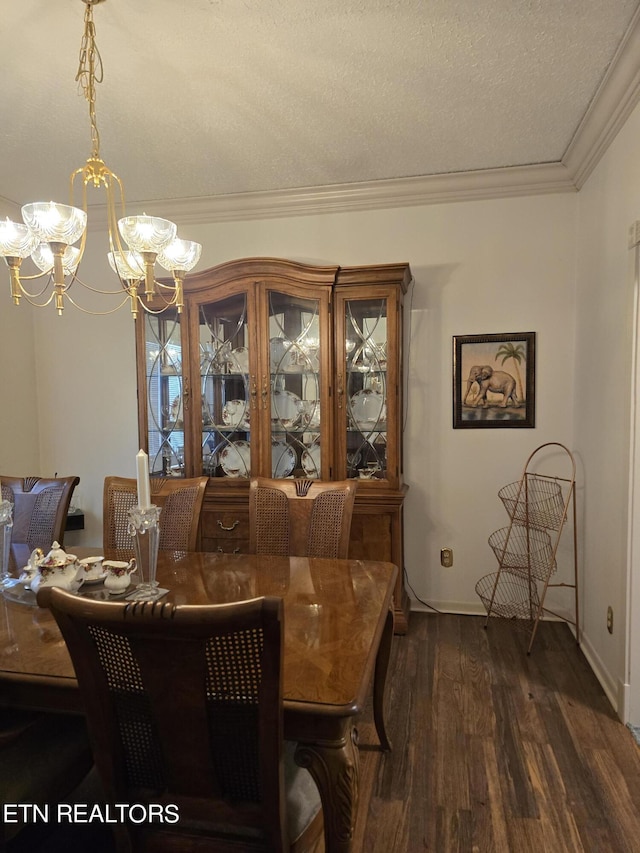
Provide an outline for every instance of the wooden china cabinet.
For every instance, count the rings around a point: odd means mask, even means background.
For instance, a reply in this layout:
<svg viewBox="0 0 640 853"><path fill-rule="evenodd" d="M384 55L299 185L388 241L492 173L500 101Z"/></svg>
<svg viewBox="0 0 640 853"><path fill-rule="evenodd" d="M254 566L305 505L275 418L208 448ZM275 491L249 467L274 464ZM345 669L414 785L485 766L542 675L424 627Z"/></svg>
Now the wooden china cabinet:
<svg viewBox="0 0 640 853"><path fill-rule="evenodd" d="M350 267L320 267L274 258L250 258L230 262L188 276L184 283L184 313L145 314L136 325L140 444L149 453L152 476L191 477L206 474L209 478L202 515L200 547L205 551L246 552L249 545L248 480L251 475L359 480L350 541L350 558L388 560L400 568L394 599L396 633L407 631L408 602L403 583L403 502L406 490L402 474L402 354L403 298L412 276L408 264Z"/></svg>

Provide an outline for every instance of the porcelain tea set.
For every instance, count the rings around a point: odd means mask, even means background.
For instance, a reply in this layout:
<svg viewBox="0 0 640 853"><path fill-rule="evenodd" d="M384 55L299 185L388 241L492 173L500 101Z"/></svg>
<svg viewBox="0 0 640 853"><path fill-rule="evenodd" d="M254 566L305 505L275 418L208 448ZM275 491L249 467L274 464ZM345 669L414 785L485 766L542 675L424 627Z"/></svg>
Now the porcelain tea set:
<svg viewBox="0 0 640 853"><path fill-rule="evenodd" d="M33 550L19 580L36 593L41 587L52 586L75 592L85 583L92 583L104 581L104 587L113 592L124 591L131 583L130 576L136 569L135 557L128 561L117 561L105 560L100 556L89 557L79 560L75 555L66 553L61 547L58 542L54 542L50 551L45 555L40 547Z"/></svg>

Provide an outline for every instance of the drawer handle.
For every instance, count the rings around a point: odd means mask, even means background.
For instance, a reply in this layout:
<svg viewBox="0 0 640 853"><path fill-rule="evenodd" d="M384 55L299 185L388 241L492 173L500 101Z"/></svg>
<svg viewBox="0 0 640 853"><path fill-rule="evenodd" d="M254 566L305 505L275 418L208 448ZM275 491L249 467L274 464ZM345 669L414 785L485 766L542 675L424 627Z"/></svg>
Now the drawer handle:
<svg viewBox="0 0 640 853"><path fill-rule="evenodd" d="M232 526L227 526L223 525L222 521L218 519L217 522L218 526L224 531L231 532L239 525L240 521L239 519L233 522Z"/></svg>
<svg viewBox="0 0 640 853"><path fill-rule="evenodd" d="M218 545L217 552L218 553L223 554L225 553L222 547ZM232 553L236 554L240 553L240 547L236 547Z"/></svg>

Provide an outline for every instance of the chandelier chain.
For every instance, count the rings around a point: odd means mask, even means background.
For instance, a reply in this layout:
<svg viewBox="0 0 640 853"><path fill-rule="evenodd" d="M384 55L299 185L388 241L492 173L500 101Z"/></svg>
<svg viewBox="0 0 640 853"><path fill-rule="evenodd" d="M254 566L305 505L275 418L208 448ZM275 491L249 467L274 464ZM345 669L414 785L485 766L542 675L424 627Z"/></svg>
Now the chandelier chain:
<svg viewBox="0 0 640 853"><path fill-rule="evenodd" d="M84 17L85 26L80 49L78 70L75 78L80 84L85 98L89 105L89 112L91 128L92 148L92 158L99 159L100 139L97 123L95 106L96 100L96 83L103 82L103 68L102 59L95 38L95 26L93 20L93 3L87 2Z"/></svg>

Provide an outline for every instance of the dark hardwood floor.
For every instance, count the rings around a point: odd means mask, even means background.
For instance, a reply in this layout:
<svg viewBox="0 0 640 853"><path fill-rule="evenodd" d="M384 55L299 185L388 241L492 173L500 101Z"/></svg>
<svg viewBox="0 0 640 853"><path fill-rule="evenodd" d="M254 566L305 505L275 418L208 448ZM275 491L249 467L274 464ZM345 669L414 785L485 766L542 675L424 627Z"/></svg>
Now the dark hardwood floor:
<svg viewBox="0 0 640 853"><path fill-rule="evenodd" d="M361 792L354 850L358 853L405 853L462 851L524 853L618 853L640 851L640 750L628 729L619 722L565 623L541 623L530 657L526 655L527 638L506 621L492 620L487 631L482 617L411 613L408 635L394 639L387 696L387 716L394 749L389 753L379 752L370 707L360 722ZM20 848L31 853L56 853L68 850L107 853L113 848L101 830L92 836L52 839Z"/></svg>
<svg viewBox="0 0 640 853"><path fill-rule="evenodd" d="M620 723L565 623L541 623L530 657L526 653L528 638L504 620L492 619L487 631L482 617L411 613L408 636L395 638L387 703L393 750L389 755L374 751L375 733L368 713L360 727L362 791L355 849L364 853L403 853L465 851L601 853L640 850L640 750L629 730Z"/></svg>

